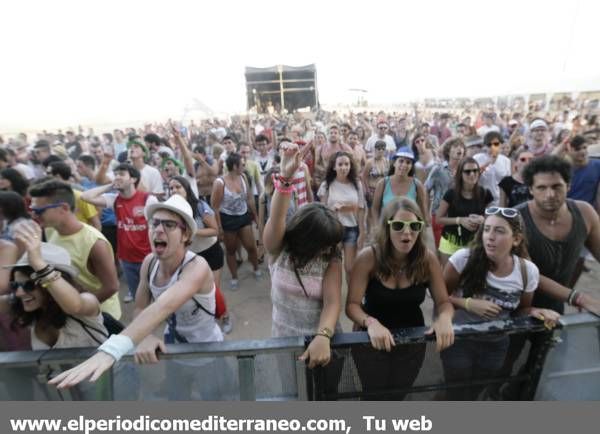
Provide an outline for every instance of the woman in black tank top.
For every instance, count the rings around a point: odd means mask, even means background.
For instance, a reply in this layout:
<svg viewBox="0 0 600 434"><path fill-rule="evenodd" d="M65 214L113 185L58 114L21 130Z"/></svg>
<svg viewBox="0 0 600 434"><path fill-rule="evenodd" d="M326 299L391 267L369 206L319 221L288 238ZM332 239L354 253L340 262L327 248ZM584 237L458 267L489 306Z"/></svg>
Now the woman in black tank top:
<svg viewBox="0 0 600 434"><path fill-rule="evenodd" d="M453 344L454 337L452 326L453 309L448 297L439 263L435 255L426 249L423 238L424 219L417 204L406 198L398 198L389 203L384 210L375 245L361 251L352 270L345 313L355 322L355 327L367 331L372 346L354 346L352 352L361 382L365 399L403 399L407 393L400 390L411 387L417 376L425 356L426 344L405 345L396 348L392 331L399 328L422 327L425 323L420 306L425 298L426 288L430 289L436 308L437 317L427 333L435 332L438 352Z"/></svg>

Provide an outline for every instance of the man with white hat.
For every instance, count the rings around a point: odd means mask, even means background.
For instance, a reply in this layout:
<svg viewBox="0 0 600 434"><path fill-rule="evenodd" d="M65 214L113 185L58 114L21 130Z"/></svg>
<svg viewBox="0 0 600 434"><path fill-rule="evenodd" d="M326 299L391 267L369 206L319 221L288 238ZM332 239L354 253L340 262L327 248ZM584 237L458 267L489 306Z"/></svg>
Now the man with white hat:
<svg viewBox="0 0 600 434"><path fill-rule="evenodd" d="M537 157L550 154L552 150L552 146L550 140L550 136L548 126L544 120L540 119L536 119L529 125L529 132L526 146L534 155L534 157Z"/></svg>
<svg viewBox="0 0 600 434"><path fill-rule="evenodd" d="M152 251L145 259L142 266L140 284L136 295L134 319L120 335L113 335L100 347L98 353L78 366L55 377L51 382L61 388L73 386L86 379L94 381L124 355L136 347L135 359L139 363L154 363L158 361L156 351L166 352L165 343L189 343L221 341L223 336L215 320L215 286L211 270L203 258L187 250L196 229L191 207L185 199L178 195L173 195L166 202L148 205L145 211L148 222ZM193 382L189 381L185 384L179 381L185 375L169 376L169 386L176 386L180 398L182 388L190 389ZM153 336L152 331L165 320L167 324L163 340ZM195 368L197 375L208 370Z"/></svg>

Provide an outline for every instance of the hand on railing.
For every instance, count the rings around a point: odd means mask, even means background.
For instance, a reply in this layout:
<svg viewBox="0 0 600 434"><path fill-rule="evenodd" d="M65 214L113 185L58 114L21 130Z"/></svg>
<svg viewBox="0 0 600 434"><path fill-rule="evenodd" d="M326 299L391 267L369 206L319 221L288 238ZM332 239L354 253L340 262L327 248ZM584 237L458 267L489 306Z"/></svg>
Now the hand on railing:
<svg viewBox="0 0 600 434"><path fill-rule="evenodd" d="M166 347L162 339L157 338L153 335L149 335L137 345L134 357L136 363L143 364L147 364L158 363L157 350L163 353L166 353Z"/></svg>
<svg viewBox="0 0 600 434"><path fill-rule="evenodd" d="M436 343L436 350L440 352L454 344L454 331L451 318L443 317L438 317L434 322L430 328L425 332L426 336L435 333Z"/></svg>
<svg viewBox="0 0 600 434"><path fill-rule="evenodd" d="M390 352L395 345L394 339L392 334L389 329L384 326L375 319L373 319L368 325L367 330L371 343L374 348L378 350L384 350Z"/></svg>
<svg viewBox="0 0 600 434"><path fill-rule="evenodd" d="M560 318L560 314L552 310L548 309L538 308L534 307L529 311L529 315L540 320L544 321L544 326L549 330L553 329L556 325Z"/></svg>
<svg viewBox="0 0 600 434"><path fill-rule="evenodd" d="M316 335L308 346L306 350L299 358L300 361L304 361L308 360L308 368L313 368L317 366L325 366L330 362L331 354L330 343L330 339L321 335Z"/></svg>

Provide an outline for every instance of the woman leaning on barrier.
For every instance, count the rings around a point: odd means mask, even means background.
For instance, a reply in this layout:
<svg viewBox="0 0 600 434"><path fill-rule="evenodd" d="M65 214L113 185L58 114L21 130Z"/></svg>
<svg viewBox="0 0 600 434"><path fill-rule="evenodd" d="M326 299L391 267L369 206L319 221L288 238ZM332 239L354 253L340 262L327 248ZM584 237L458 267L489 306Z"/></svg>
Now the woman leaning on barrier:
<svg viewBox="0 0 600 434"><path fill-rule="evenodd" d="M518 211L512 208L491 207L485 210L485 219L471 246L458 251L451 256L444 270L444 276L451 300L456 309L455 323L464 324L510 318L513 313L524 313L545 321L549 328L553 327L559 318L559 314L551 310L531 307L534 292L538 286L539 278L538 268L529 260L523 230L523 221ZM504 363L509 343L509 336L486 336L460 339L447 351L442 354L446 382L466 381L492 378L497 375ZM476 400L484 386L470 386L463 388L452 388L447 391L447 400Z"/></svg>
<svg viewBox="0 0 600 434"><path fill-rule="evenodd" d="M282 157L279 176L275 175L274 188L269 218L264 229L263 242L267 253L272 283L271 295L273 304L272 319L272 337L314 335L308 347L299 359L307 361L309 368L328 364L331 359L330 340L336 330L341 330L338 321L341 308L341 294L342 272L341 255L338 247L343 238L343 227L333 212L321 204L313 203L303 206L286 222L286 215L292 196L293 189L292 178L300 166L301 157L296 144L284 143L281 147ZM333 375L332 382L336 382Z"/></svg>
<svg viewBox="0 0 600 434"><path fill-rule="evenodd" d="M355 261L350 280L346 309L347 316L361 329L367 331L373 348L379 352L374 352L369 348L355 346L352 351L364 392L374 392L411 387L418 374L424 359L426 344L406 345L396 348L391 329L425 326L421 305L429 288L435 303L437 316L428 333L435 332L438 352L450 346L454 340L452 324L453 309L448 297L440 265L435 255L425 247L423 236L425 221L418 205L408 198L396 198L384 208L375 244L362 250ZM403 399L406 394L378 393L369 399Z"/></svg>

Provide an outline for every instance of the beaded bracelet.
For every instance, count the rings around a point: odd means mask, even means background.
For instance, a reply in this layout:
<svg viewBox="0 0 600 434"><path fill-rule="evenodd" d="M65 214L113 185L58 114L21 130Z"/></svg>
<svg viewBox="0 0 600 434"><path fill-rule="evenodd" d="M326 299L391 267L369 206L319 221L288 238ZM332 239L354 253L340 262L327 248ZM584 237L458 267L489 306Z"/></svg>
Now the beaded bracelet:
<svg viewBox="0 0 600 434"><path fill-rule="evenodd" d="M295 191L295 187L290 181L285 179L285 178L280 177L278 178L273 175L273 182L275 190L281 194L290 194L294 192Z"/></svg>
<svg viewBox="0 0 600 434"><path fill-rule="evenodd" d="M54 270L54 271L45 277L38 280L39 284L44 288L48 288L49 285L62 277L62 274L58 271Z"/></svg>
<svg viewBox="0 0 600 434"><path fill-rule="evenodd" d="M33 272L29 277L33 280L37 280L42 278L52 273L55 269L52 265L48 265L42 269L38 271Z"/></svg>

